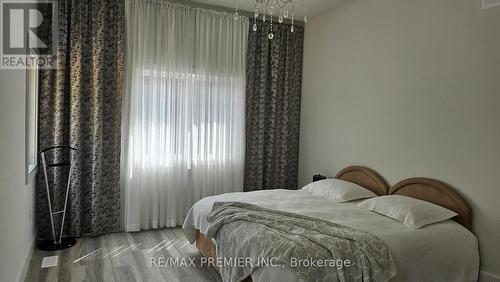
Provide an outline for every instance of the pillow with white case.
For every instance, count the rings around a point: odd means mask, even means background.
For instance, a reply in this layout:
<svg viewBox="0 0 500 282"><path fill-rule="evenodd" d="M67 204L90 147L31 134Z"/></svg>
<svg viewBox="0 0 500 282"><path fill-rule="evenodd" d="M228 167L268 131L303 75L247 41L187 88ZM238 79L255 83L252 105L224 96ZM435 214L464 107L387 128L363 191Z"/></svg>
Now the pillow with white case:
<svg viewBox="0 0 500 282"><path fill-rule="evenodd" d="M401 222L409 228L420 228L427 225L449 219L457 215L455 212L435 204L410 197L399 195L388 195L366 200L358 204L358 207L367 209L392 218Z"/></svg>
<svg viewBox="0 0 500 282"><path fill-rule="evenodd" d="M336 202L345 202L368 198L376 197L377 195L373 192L357 184L350 182L338 179L326 179L314 182L313 182L303 187L303 190L308 191L315 195L321 196L325 196L327 198Z"/></svg>

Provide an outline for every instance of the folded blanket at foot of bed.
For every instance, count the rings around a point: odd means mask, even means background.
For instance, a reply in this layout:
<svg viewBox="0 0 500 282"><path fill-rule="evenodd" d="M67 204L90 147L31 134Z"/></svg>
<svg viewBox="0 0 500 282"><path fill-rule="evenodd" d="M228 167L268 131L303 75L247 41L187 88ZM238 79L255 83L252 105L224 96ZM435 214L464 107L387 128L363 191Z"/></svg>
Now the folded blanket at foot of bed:
<svg viewBox="0 0 500 282"><path fill-rule="evenodd" d="M238 202L216 202L208 216L209 228L205 235L207 239L214 238L217 243L217 253L220 259L219 263L222 277L224 281L240 281L252 274L254 270L261 266L282 267L287 267L306 281L387 281L396 275L396 269L390 250L385 243L375 236L363 231L357 230L330 222L302 215L263 208L255 205Z"/></svg>

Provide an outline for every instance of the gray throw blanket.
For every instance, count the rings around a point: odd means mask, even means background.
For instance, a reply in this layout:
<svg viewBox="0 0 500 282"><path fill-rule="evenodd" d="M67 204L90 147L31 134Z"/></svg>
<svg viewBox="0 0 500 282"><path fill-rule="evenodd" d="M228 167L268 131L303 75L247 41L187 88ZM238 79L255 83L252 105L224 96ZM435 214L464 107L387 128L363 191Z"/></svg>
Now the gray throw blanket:
<svg viewBox="0 0 500 282"><path fill-rule="evenodd" d="M268 209L246 203L234 202L216 202L208 216L209 228L205 235L207 239L216 238L218 258L222 261L221 274L224 281L241 281L252 274L254 270L262 266L287 267L300 277L306 281L388 281L397 273L389 248L378 238L368 233L319 219L297 214Z"/></svg>

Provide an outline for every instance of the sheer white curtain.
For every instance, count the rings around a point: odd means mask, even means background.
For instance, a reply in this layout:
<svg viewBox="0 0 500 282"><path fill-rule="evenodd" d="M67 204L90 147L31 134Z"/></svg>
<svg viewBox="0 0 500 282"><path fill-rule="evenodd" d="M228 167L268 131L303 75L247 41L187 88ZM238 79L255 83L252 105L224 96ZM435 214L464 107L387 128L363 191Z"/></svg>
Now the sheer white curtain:
<svg viewBox="0 0 500 282"><path fill-rule="evenodd" d="M123 210L125 229L132 232L141 229L168 227L181 225L187 212L193 203L206 196L243 190L245 73L248 26L248 19L241 17L235 21L234 15L209 10L197 9L164 1L130 0L127 6L128 44L126 97L124 97L122 166Z"/></svg>

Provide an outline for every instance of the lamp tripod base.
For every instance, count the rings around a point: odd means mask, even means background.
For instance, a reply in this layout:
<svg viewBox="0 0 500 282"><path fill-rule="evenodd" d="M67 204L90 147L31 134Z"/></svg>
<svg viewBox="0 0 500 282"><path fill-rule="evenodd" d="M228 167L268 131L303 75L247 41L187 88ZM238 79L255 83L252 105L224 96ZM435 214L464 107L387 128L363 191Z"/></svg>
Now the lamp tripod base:
<svg viewBox="0 0 500 282"><path fill-rule="evenodd" d="M69 248L75 245L77 241L73 238L62 238L60 243L59 244L55 244L53 240L45 240L41 241L38 245L38 249L45 251L55 251Z"/></svg>

